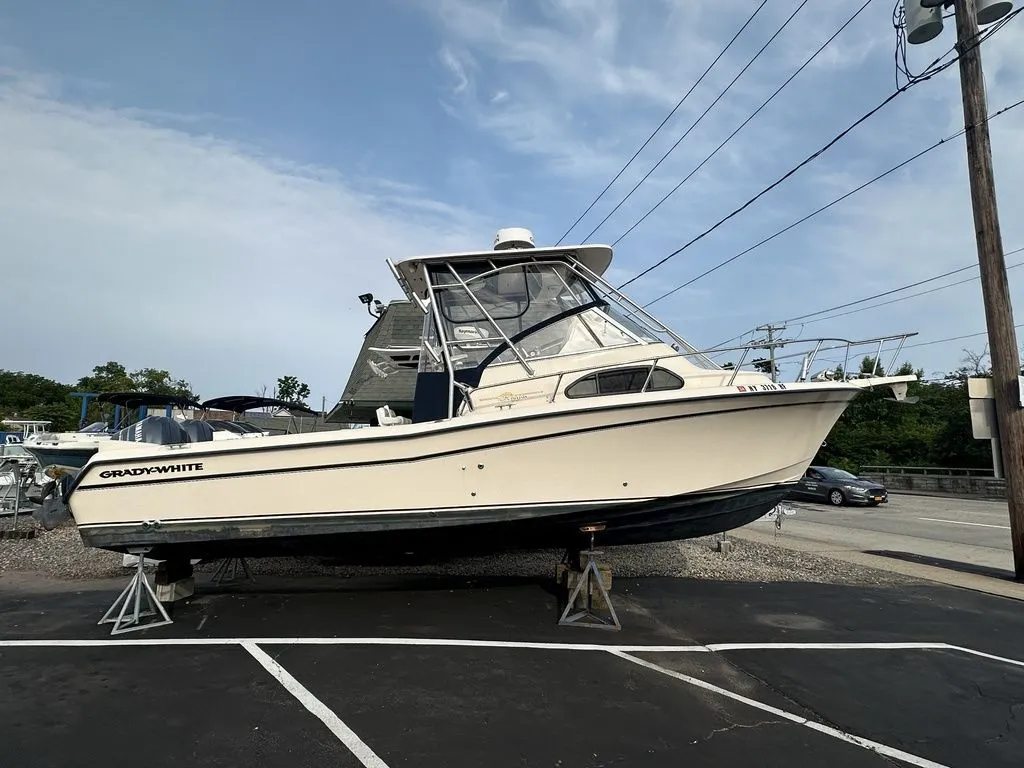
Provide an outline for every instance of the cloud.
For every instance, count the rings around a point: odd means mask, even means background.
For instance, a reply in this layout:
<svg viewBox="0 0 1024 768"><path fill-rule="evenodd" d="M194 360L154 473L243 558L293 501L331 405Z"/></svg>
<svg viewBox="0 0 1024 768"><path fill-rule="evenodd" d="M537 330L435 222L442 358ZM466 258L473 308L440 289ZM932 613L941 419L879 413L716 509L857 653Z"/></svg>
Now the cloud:
<svg viewBox="0 0 1024 768"><path fill-rule="evenodd" d="M547 174L553 189L566 190L570 205L547 204L546 216L560 218L553 231L560 235L649 134L751 13L751 3L674 0L636 5L612 0L540 0L536 3L443 0L430 6L446 43L471 52L477 67L480 92L514 88L516 100L492 105L469 92L451 103L453 113L522 161L524 173ZM977 259L962 137L655 306L658 313L703 343L712 343L769 320L794 316L936 274ZM894 88L891 6L870 4L757 118L618 247L615 274L627 277L679 247L764 188L881 101ZM963 121L956 67L898 98L827 152L728 223L628 289L647 301L726 259L959 128ZM810 2L684 142L591 239L611 242L685 176L855 12L860 4L822 7ZM769 4L640 157L570 236L581 240L707 106L798 5L797 1ZM923 341L985 329L977 283L806 327L802 333L866 337L898 330L918 330ZM1024 245L1024 229L1012 212L1024 205L1024 112L1024 107L992 123L997 183L1006 249ZM1024 23L1017 20L983 46L990 111L1024 97ZM906 354L927 367L952 367L960 355L955 344L915 348ZM951 24L939 41L910 49L911 66L919 70L953 44ZM1024 287L1014 275L1010 288Z"/></svg>
<svg viewBox="0 0 1024 768"><path fill-rule="evenodd" d="M470 82L467 72L467 68L456 54L448 47L442 47L439 53L439 57L441 62L451 74L455 80L455 84L451 90L452 94L459 94L465 91L470 86Z"/></svg>
<svg viewBox="0 0 1024 768"><path fill-rule="evenodd" d="M342 389L370 319L356 297L369 290L383 300L400 294L383 261L428 252L485 247L487 227L475 213L435 198L402 180L372 182L325 168L302 166L214 136L198 136L148 121L138 111L76 105L62 101L46 79L8 72L0 82L0 242L6 296L18 298L17 318L26 327L6 338L3 365L73 381L97 364L114 358L131 367L155 366L189 379L204 397L252 390L290 373L310 383L318 406L321 393L332 403Z"/></svg>

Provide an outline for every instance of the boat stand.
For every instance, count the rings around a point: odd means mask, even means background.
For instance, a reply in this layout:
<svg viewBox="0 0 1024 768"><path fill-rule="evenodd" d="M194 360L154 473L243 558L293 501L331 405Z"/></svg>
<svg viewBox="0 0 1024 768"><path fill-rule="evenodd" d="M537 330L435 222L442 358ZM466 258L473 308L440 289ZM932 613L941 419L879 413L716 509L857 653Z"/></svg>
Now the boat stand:
<svg viewBox="0 0 1024 768"><path fill-rule="evenodd" d="M234 582L238 580L239 568L243 574L245 579L254 582L255 581L248 569L246 559L244 558L229 557L222 560L215 571L211 579L214 584L221 585L226 582Z"/></svg>
<svg viewBox="0 0 1024 768"><path fill-rule="evenodd" d="M596 532L605 529L603 523L581 527L580 531L590 534L590 548L579 553L586 561L575 586L570 592L565 608L558 622L558 626L570 626L621 631L621 626L608 591L604 585L595 557L603 553L595 548L594 537ZM602 616L594 611L594 596L595 588L607 607L610 616ZM584 609L573 612L574 604L586 587L586 605Z"/></svg>
<svg viewBox="0 0 1024 768"><path fill-rule="evenodd" d="M145 555L151 550L148 548L130 549L129 553L138 557L135 575L97 624L113 623L112 635L171 624L172 620L149 583L144 572ZM147 622L141 621L147 617L156 617Z"/></svg>

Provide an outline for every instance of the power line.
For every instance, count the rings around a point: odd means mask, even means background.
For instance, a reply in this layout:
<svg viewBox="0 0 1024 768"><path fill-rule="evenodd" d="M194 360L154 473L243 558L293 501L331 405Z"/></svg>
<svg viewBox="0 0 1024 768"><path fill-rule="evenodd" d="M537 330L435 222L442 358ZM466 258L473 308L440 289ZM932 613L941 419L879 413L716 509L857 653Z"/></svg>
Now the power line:
<svg viewBox="0 0 1024 768"><path fill-rule="evenodd" d="M691 279L671 289L644 305L646 309L703 278L724 267L791 230L869 186L879 181L934 150L966 133L966 127L953 134L943 138L873 178L781 229L731 257L722 261ZM620 288L632 282L658 266L694 243L701 236L689 242L681 249L625 283ZM989 116L988 121L1024 104L1023 99L1015 103L1001 109ZM788 319L783 322L791 322L842 307L834 307L823 311ZM864 301L881 297L873 296Z"/></svg>
<svg viewBox="0 0 1024 768"><path fill-rule="evenodd" d="M979 264L975 263L954 270L877 294L873 296L840 305L818 312L802 316L796 319L801 319L879 298L956 274L972 268L977 268ZM862 308L803 322L801 326L884 306L904 300L921 296L977 280L979 276L969 278L932 289ZM703 351L707 353L713 352L717 349L754 333L756 329L750 329L738 335L717 343ZM1024 251L1024 247L1005 252L1004 256L1010 256ZM1017 268L1024 265L1024 260L1011 265L1007 269ZM795 320L791 319L775 324L787 324Z"/></svg>
<svg viewBox="0 0 1024 768"><path fill-rule="evenodd" d="M987 331L982 331L982 332L953 337L908 345L904 346L903 349L907 349L951 342L970 338L974 338L987 335ZM1024 327L1024 324L1019 324L1014 326L1015 330Z"/></svg>
<svg viewBox="0 0 1024 768"><path fill-rule="evenodd" d="M868 310L877 308L910 299L934 293L949 288L979 280L980 275L969 278L927 290L905 296L843 312L814 319L804 321L801 325L809 324L833 319ZM1017 262L1017 263L1007 266L1007 270L1019 267L1024 266L1024 262ZM977 267L977 264L971 266Z"/></svg>
<svg viewBox="0 0 1024 768"><path fill-rule="evenodd" d="M819 157L862 123L869 119L896 98L916 85L929 80L959 61L959 54L948 61L941 62L955 47L939 57L917 78L892 92L884 100L855 121L825 145L810 155L781 177L732 212L721 219L709 228L660 260L645 269L618 287L622 289L678 255L736 216L762 197ZM1001 22L978 37L976 41L967 50L977 47L1002 26ZM1005 21L1017 13L1016 11L1003 19Z"/></svg>
<svg viewBox="0 0 1024 768"><path fill-rule="evenodd" d="M635 152L627 162L558 240L555 245L560 245L571 232L593 208L661 130L690 95L709 73L730 48L740 35L766 5L768 0L762 0L761 4L751 14L718 55L680 99L668 114Z"/></svg>
<svg viewBox="0 0 1024 768"><path fill-rule="evenodd" d="M846 312L836 315L830 315L812 320L806 320L817 315L830 313L835 310L857 305L935 281L971 269L978 269L978 263L973 263L954 270L874 295L794 318L781 322L786 323L804 320L805 324L829 319L893 303L915 297L924 295L958 285L978 280L980 276L976 276L925 291L898 298L884 303ZM1005 253L1004 257L1022 252L1024 248L1019 248ZM1024 262L1019 262L1006 268L1014 268L1024 265Z"/></svg>
<svg viewBox="0 0 1024 768"><path fill-rule="evenodd" d="M616 246L652 214L690 179L750 122L785 88L830 44L865 10L872 0L865 0L858 10L830 37L808 58L752 113L724 140L650 209L619 236L611 245Z"/></svg>
<svg viewBox="0 0 1024 768"><path fill-rule="evenodd" d="M800 4L771 37L754 55L718 96L714 100L663 155L657 162L614 207L582 241L587 242L618 210L654 172L727 93L738 80L790 23L793 19L810 0L803 0Z"/></svg>

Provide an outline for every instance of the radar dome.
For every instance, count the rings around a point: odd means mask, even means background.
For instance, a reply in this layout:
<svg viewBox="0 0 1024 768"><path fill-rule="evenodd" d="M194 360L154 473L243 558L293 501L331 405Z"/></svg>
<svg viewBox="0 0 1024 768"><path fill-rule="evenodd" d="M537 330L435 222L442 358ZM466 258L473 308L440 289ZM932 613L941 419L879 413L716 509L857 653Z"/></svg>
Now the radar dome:
<svg viewBox="0 0 1024 768"><path fill-rule="evenodd" d="M525 248L535 248L535 243L533 234L529 229L516 227L499 229L495 236L494 245L494 250L501 250Z"/></svg>

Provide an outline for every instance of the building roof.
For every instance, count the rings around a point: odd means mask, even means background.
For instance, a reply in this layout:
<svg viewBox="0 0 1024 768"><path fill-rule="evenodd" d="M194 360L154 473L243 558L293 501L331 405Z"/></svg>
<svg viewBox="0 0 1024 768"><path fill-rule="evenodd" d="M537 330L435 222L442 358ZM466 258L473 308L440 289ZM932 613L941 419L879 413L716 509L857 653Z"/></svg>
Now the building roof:
<svg viewBox="0 0 1024 768"><path fill-rule="evenodd" d="M424 313L415 305L405 299L390 302L368 331L339 401L326 417L326 422L345 423L369 423L373 421L376 409L386 403L399 415L411 417L417 371L412 368L398 367L380 354L371 351L370 347L420 347Z"/></svg>

